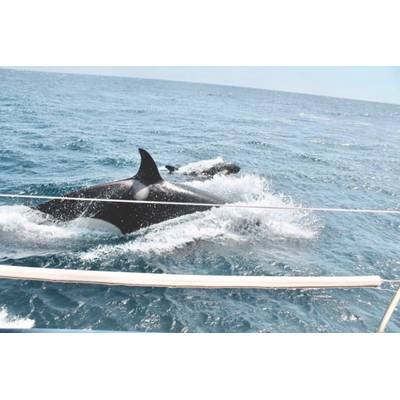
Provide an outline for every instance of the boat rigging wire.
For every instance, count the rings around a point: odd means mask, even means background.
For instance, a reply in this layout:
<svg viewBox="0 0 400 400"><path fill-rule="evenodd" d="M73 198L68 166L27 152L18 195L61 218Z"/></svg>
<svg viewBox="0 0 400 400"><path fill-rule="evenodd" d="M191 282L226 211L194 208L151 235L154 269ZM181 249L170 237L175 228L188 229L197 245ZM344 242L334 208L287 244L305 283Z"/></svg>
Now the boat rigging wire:
<svg viewBox="0 0 400 400"><path fill-rule="evenodd" d="M51 200L72 201L97 202L137 204L162 205L191 206L205 207L232 208L262 209L272 211L302 211L325 212L351 213L372 214L400 214L400 210L396 209L369 209L347 208L314 207L288 206L273 206L248 204L228 203L201 203L185 202L163 201L135 200L116 199L106 198L65 197L61 196L45 196L37 195L15 194L0 194L0 198L10 198L38 200Z"/></svg>

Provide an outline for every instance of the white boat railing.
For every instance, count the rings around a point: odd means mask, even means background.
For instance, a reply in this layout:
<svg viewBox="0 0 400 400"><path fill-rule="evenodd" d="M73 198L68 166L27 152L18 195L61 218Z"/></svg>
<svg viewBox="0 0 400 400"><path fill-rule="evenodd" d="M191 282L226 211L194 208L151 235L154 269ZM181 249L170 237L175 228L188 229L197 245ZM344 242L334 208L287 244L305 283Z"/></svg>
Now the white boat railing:
<svg viewBox="0 0 400 400"><path fill-rule="evenodd" d="M385 280L378 276L373 275L367 276L251 276L225 275L193 275L149 273L142 273L111 271L102 271L31 267L8 265L0 265L0 279L34 280L39 281L64 283L129 286L138 287L150 287L200 289L340 289L363 288L379 288L385 283L399 284L398 280ZM379 326L378 331L383 333L396 307L400 300L400 286L389 305Z"/></svg>

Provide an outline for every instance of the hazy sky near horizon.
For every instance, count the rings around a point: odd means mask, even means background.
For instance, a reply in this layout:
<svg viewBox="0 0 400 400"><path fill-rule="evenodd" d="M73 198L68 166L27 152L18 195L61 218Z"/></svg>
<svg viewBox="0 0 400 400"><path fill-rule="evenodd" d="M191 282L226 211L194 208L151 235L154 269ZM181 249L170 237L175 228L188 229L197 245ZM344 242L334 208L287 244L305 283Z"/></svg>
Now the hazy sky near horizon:
<svg viewBox="0 0 400 400"><path fill-rule="evenodd" d="M195 82L250 87L265 89L286 91L365 100L400 104L400 67L12 67L12 68L47 71L52 72L75 73L118 76Z"/></svg>

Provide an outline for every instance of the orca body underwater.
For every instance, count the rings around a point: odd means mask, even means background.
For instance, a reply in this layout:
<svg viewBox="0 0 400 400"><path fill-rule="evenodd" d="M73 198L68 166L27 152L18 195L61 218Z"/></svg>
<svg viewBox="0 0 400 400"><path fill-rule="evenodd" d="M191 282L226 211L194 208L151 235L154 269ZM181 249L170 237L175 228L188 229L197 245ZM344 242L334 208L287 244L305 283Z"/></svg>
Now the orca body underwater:
<svg viewBox="0 0 400 400"><path fill-rule="evenodd" d="M62 221L70 221L81 217L99 219L110 223L118 228L124 234L132 232L144 227L187 214L206 210L212 207L189 205L176 205L132 203L93 202L55 199L39 205L36 209ZM140 168L134 177L109 183L101 184L66 194L65 197L100 198L110 199L198 203L220 204L226 201L213 195L181 184L173 184L162 179L155 162L147 151L139 149L141 160Z"/></svg>
<svg viewBox="0 0 400 400"><path fill-rule="evenodd" d="M214 165L210 167L199 168L198 170L191 170L187 172L185 170L183 173L184 175L195 176L201 176L212 177L218 174L228 175L237 173L240 171L240 167L236 164L223 162L219 162ZM181 172L179 167L174 166L170 165L166 165L165 167L169 172L171 174L175 172Z"/></svg>

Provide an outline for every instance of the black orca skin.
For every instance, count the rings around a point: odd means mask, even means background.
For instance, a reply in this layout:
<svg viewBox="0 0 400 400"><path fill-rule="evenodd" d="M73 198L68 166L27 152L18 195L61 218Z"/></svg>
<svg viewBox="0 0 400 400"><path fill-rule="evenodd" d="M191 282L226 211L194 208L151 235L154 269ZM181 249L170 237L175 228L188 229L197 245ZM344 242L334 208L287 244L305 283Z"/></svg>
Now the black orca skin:
<svg viewBox="0 0 400 400"><path fill-rule="evenodd" d="M62 200L57 199L39 205L36 209L62 221L69 221L81 217L86 217L100 219L110 223L117 227L124 234L132 232L144 227L183 215L206 210L212 207L199 206L128 203L92 202L84 201ZM215 204L226 203L223 199L206 192L195 189L184 185L171 183L163 180L153 159L147 151L140 149L141 163L138 173L134 177L126 179L94 186L65 194L64 197L101 198L112 199L158 201L192 203L206 203Z"/></svg>

